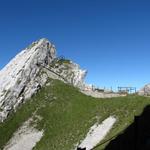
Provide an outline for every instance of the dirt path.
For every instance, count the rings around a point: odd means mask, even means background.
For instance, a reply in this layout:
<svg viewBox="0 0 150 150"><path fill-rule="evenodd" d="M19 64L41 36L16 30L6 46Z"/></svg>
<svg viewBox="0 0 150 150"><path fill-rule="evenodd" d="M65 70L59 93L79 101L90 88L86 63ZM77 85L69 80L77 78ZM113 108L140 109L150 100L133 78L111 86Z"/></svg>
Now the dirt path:
<svg viewBox="0 0 150 150"><path fill-rule="evenodd" d="M91 96L97 98L107 98L118 97L127 96L125 95L121 94L123 95L116 93L106 93L102 92L90 91L80 91L86 95Z"/></svg>

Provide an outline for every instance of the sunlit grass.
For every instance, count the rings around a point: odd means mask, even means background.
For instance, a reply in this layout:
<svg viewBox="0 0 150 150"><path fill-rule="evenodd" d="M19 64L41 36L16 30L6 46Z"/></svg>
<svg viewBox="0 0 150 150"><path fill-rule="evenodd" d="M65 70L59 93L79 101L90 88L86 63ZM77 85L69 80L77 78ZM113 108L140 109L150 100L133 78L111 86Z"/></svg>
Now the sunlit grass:
<svg viewBox="0 0 150 150"><path fill-rule="evenodd" d="M117 122L111 131L106 138L108 138L126 128L130 124L132 123L135 115L139 115L141 113L145 106L150 104L150 99L148 98L137 96L132 96L122 97L107 99L98 99L87 96L81 93L75 88L60 81L56 80L52 80L51 85L43 88L34 96L19 108L16 113L12 114L5 122L0 124L0 148L2 148L21 124L31 116L36 110L36 114L41 116L43 119L37 123L37 127L39 130L44 129L44 135L40 142L36 145L35 150L69 150L73 149L75 144L77 144L80 140L84 138L90 127L96 122L100 122L109 116L113 115L117 118ZM96 149L99 150L103 148L101 147Z"/></svg>

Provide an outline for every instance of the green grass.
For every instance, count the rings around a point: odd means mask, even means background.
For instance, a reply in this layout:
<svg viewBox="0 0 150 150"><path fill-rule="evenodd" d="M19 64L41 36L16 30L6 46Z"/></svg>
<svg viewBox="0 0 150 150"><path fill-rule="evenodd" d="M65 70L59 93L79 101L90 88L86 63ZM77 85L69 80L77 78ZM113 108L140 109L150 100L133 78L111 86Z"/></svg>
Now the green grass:
<svg viewBox="0 0 150 150"><path fill-rule="evenodd" d="M69 59L60 58L62 59L55 59L51 62L50 67L53 68L58 68L59 66L64 65L65 65L67 68L69 64L70 66L71 62Z"/></svg>
<svg viewBox="0 0 150 150"><path fill-rule="evenodd" d="M70 60L68 59L61 58L57 63L61 65L62 64L70 64Z"/></svg>
<svg viewBox="0 0 150 150"><path fill-rule="evenodd" d="M41 116L43 119L37 123L37 127L39 130L44 129L44 135L41 140L36 146L33 150L69 150L73 149L75 144L77 144L80 140L84 138L90 127L96 122L102 122L106 118L112 115L116 116L117 122L111 131L106 138L109 138L113 135L118 133L124 129L132 123L135 115L140 115L142 112L145 106L150 104L150 98L147 98L134 95L132 96L122 97L107 99L98 99L87 96L81 93L75 88L69 85L65 84L60 81L56 80L52 80L51 85L43 88L34 96L19 108L16 113L14 113L8 117L8 118L5 122L0 124L0 149L2 149L5 143L9 140L12 135L21 124L29 118L30 118L36 109L37 113L36 114ZM101 150L105 146L96 148L96 150Z"/></svg>

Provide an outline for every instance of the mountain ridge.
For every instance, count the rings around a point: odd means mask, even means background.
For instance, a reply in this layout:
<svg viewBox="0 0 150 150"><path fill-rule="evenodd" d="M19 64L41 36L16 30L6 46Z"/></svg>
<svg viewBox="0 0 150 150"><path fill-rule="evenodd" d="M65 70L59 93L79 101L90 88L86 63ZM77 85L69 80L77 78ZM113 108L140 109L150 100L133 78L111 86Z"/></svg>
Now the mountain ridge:
<svg viewBox="0 0 150 150"><path fill-rule="evenodd" d="M79 149L83 147L89 148L88 142L91 141L90 147L94 147L99 150L104 149L106 143L101 146L106 135L106 141L121 131L123 131L134 120L134 116L139 115L144 107L150 104L149 98L136 95L127 95L129 96L119 94L112 91L96 91L92 86L85 84L84 79L87 72L88 71L80 69L80 66L68 59L61 57L57 57L55 46L46 39L41 39L35 42L34 42L16 56L4 69L0 71L0 85L1 83L0 92L0 149L9 150L14 149L19 150L23 147L27 150L35 149L40 150L61 150ZM109 126L109 123L103 124L106 119L114 117L115 121L114 125L107 130ZM106 134L102 136L101 127L106 131ZM26 138L32 136L34 134L35 138Z"/></svg>
<svg viewBox="0 0 150 150"><path fill-rule="evenodd" d="M1 84L0 91L0 122L6 119L8 115L11 111L16 110L17 107L26 100L28 99L40 89L45 84L48 79L48 77L54 78L62 80L57 75L47 71L47 70L43 71L42 69L45 68L49 68L52 61L56 59L57 58L56 54L56 50L54 45L46 39L44 38L34 42L26 48L23 50L6 65L0 72L0 86ZM71 66L66 69L70 69L70 74L72 74L73 75L68 78L67 77L67 81L71 83L75 86L81 85L83 82L86 72L85 70L81 70L79 66L79 65L76 64L70 61L69 65ZM64 70L63 65L60 65L51 70L54 72L56 72L59 74L64 75L63 73L61 74L60 70ZM63 77L66 78L66 76Z"/></svg>

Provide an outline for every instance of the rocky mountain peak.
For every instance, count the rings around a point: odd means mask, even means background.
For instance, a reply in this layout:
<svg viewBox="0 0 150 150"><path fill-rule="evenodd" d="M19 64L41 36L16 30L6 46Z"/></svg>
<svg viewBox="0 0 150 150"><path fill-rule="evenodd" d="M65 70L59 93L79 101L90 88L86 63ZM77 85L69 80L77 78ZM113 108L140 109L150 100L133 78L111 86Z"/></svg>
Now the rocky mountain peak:
<svg viewBox="0 0 150 150"><path fill-rule="evenodd" d="M52 78L62 80L71 84L78 87L82 87L86 73L86 71L81 69L80 69L79 65L76 64L69 60L68 60L61 58L57 58L56 55L56 50L54 45L46 39L44 38L34 42L26 48L23 50L4 67L0 72L0 122L7 118L8 114L12 111L16 110L17 106L23 102L28 99L34 94L41 88L45 85L48 80L48 78Z"/></svg>

